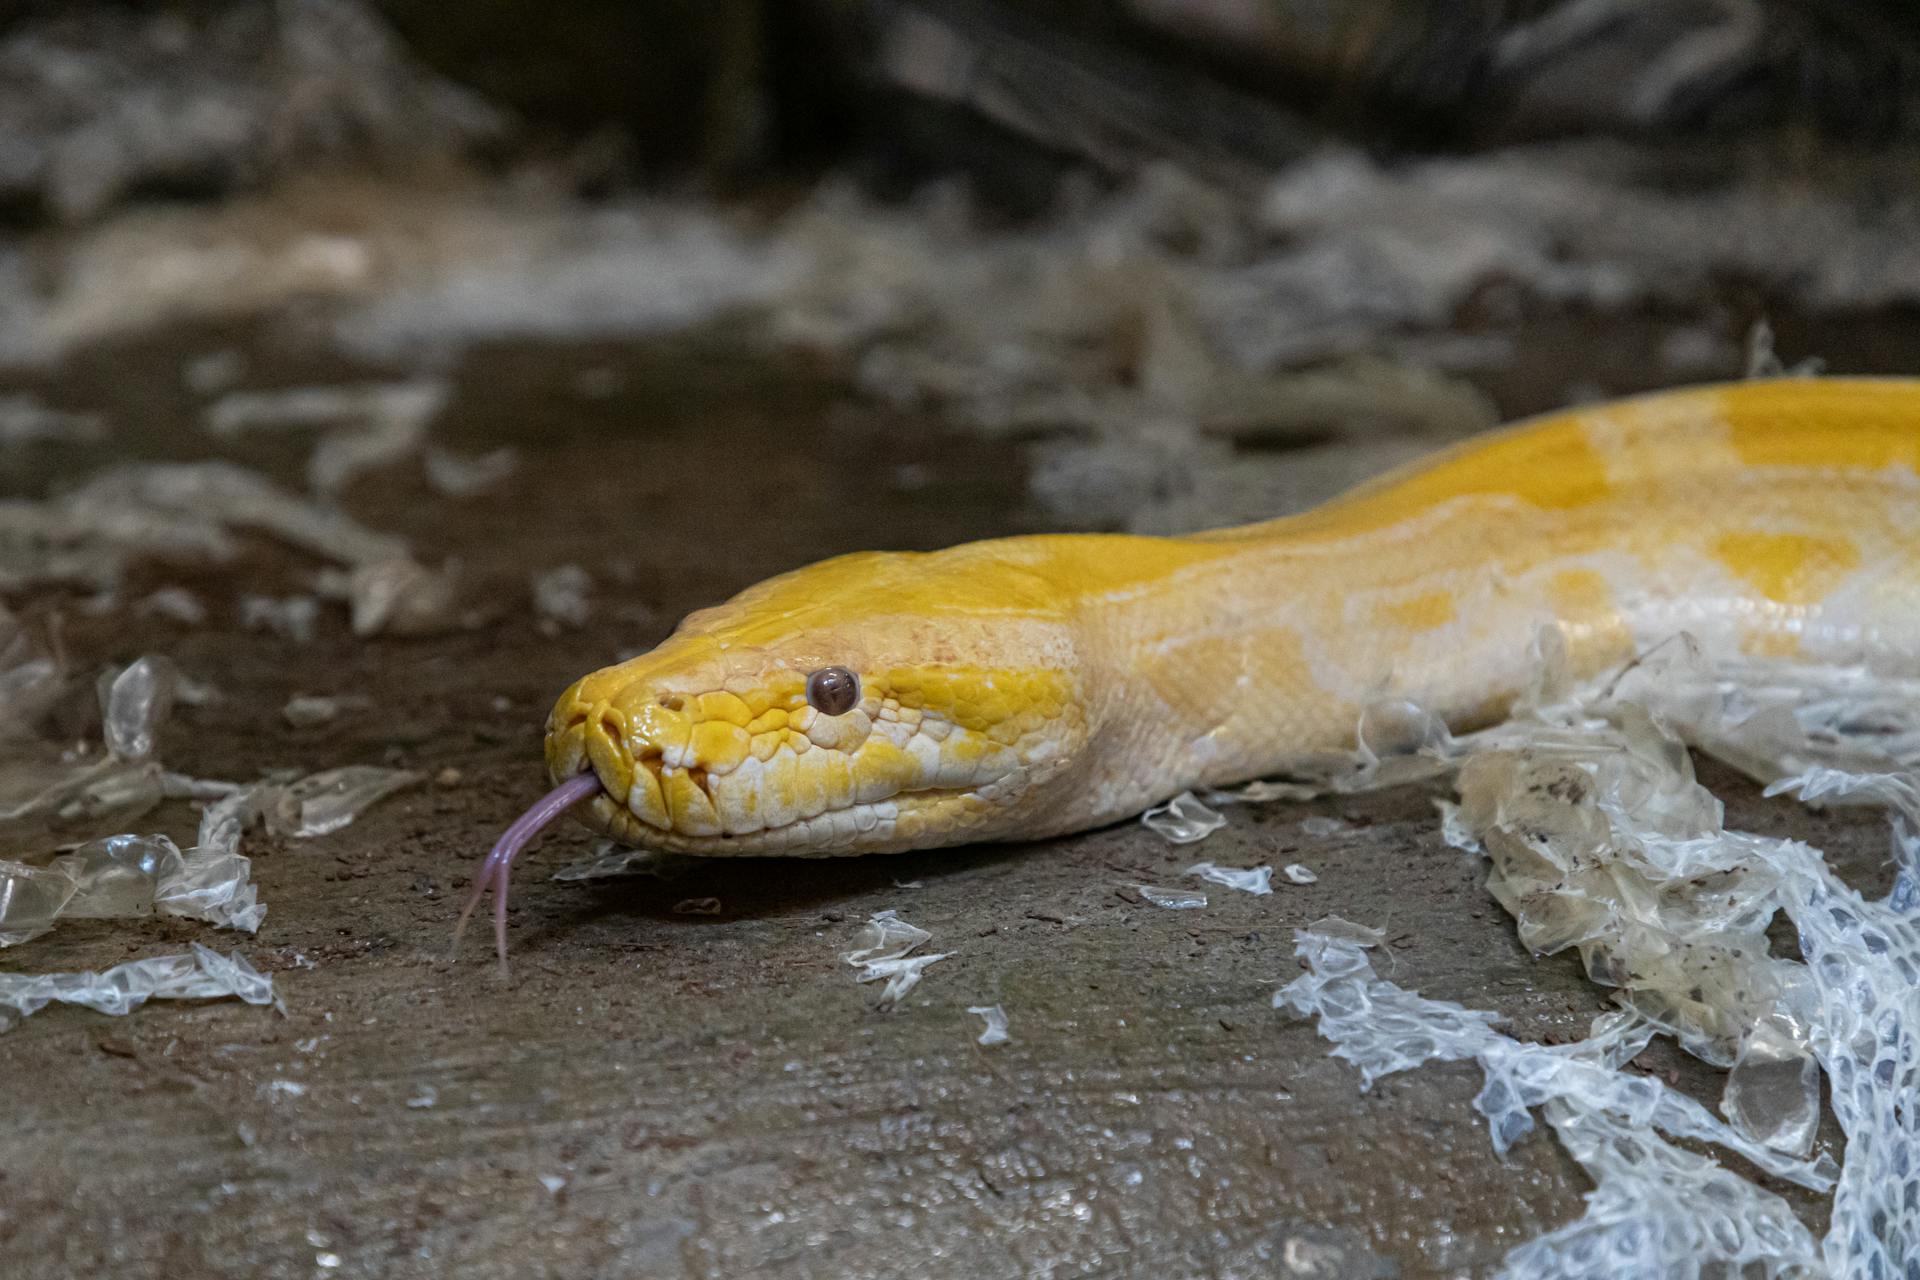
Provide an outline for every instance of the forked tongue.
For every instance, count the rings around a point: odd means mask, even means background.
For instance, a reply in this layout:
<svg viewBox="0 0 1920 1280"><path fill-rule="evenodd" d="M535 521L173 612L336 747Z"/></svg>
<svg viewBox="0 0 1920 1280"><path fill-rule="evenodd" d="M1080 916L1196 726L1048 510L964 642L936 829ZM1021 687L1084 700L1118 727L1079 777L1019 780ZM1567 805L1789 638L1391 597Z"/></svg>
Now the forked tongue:
<svg viewBox="0 0 1920 1280"><path fill-rule="evenodd" d="M602 786L593 772L583 772L564 782L536 802L503 832L479 868L463 902L452 944L456 952L469 919L489 887L494 892L493 911L496 948L503 975L507 969L506 922L509 880L512 863L533 839L575 805L601 792Z"/></svg>

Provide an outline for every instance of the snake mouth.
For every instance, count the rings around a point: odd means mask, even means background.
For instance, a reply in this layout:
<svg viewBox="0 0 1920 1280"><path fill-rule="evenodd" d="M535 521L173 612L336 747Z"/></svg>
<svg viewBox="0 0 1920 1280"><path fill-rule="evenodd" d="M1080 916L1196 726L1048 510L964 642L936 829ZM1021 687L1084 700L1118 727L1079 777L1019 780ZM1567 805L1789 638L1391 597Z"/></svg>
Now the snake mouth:
<svg viewBox="0 0 1920 1280"><path fill-rule="evenodd" d="M605 705L568 708L548 736L548 770L556 782L590 771L601 789L573 811L589 825L620 842L671 852L707 856L825 856L901 850L924 846L932 834L947 833L941 842L964 842L1017 793L1021 771L1013 760L989 756L965 777L930 776L918 759L885 744L870 754L814 746L810 762L787 750L712 767L689 751L636 736L619 708Z"/></svg>

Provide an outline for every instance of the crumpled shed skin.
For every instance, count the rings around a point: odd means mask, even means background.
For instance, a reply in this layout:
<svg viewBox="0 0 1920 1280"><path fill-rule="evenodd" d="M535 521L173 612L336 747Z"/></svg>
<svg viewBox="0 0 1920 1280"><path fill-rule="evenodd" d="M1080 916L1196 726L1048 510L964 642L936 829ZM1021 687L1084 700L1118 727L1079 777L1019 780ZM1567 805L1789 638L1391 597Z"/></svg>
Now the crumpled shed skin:
<svg viewBox="0 0 1920 1280"><path fill-rule="evenodd" d="M237 952L224 956L200 944L192 942L190 954L162 956L128 962L98 973L18 974L0 972L0 1032L54 1002L78 1004L109 1015L124 1015L150 999L210 999L233 996L255 1005L273 1003L272 978L260 973Z"/></svg>
<svg viewBox="0 0 1920 1280"><path fill-rule="evenodd" d="M1636 1019L1611 1014L1598 1019L1592 1038L1570 1046L1519 1043L1492 1028L1498 1016L1420 997L1375 975L1362 942L1304 929L1296 935L1296 952L1309 970L1274 996L1275 1006L1318 1019L1321 1033L1335 1043L1334 1054L1358 1066L1363 1083L1434 1060L1476 1059L1487 1077L1474 1106L1487 1117L1494 1146L1503 1153L1534 1126L1529 1109L1542 1106L1563 1143L1596 1180L1585 1217L1510 1252L1502 1275L1513 1279L1719 1276L1724 1268L1752 1267L1771 1280L1812 1274L1820 1253L1810 1234L1781 1199L1706 1158L1672 1145L1668 1137L1718 1144L1791 1181L1821 1190L1833 1185L1830 1161L1810 1164L1782 1157L1748 1140L1655 1077L1624 1074L1617 1067L1645 1047L1653 1028Z"/></svg>
<svg viewBox="0 0 1920 1280"><path fill-rule="evenodd" d="M1562 1096L1514 1088L1501 1056L1475 1047L1505 1041L1473 1012L1421 999L1372 977L1359 941L1302 934L1315 973L1290 985L1275 1001L1322 1018L1322 1029L1368 1078L1435 1056L1479 1056L1489 1075L1480 1099L1501 1148L1532 1125L1526 1107L1541 1104L1560 1139L1597 1181L1586 1216L1511 1253L1509 1276L1715 1275L1745 1265L1764 1275L1863 1277L1900 1274L1920 1260L1920 1152L1908 1106L1920 1067L1920 917L1920 700L1900 696L1904 681L1855 670L1711 662L1685 633L1620 677L1552 703L1535 699L1513 720L1454 745L1461 802L1443 807L1446 840L1489 858L1488 887L1537 951L1578 948L1591 973L1642 1019L1635 1047L1657 1028L1705 1059L1731 1068L1722 1102L1730 1148L1781 1159L1807 1155L1819 1116L1821 1070L1847 1141L1828 1235L1817 1249L1783 1203L1730 1170L1662 1141L1622 1099L1647 1078L1599 1076ZM1779 792L1819 803L1877 804L1892 814L1896 884L1886 900L1870 901L1836 878L1819 851L1802 843L1725 830L1722 805L1696 781L1685 743L1726 757ZM1616 1065L1632 1054L1619 1030L1597 1030L1593 1039L1565 1049L1524 1045L1507 1063L1566 1052ZM1770 955L1765 929L1778 911L1795 924L1804 962ZM1825 1156L1803 1168L1825 1174Z"/></svg>

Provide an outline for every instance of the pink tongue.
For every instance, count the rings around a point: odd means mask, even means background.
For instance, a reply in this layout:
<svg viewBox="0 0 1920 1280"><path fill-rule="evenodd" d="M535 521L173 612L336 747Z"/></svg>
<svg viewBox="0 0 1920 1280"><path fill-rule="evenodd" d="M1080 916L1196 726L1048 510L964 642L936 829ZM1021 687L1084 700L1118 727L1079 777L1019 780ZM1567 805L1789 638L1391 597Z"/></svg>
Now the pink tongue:
<svg viewBox="0 0 1920 1280"><path fill-rule="evenodd" d="M477 872L465 899L455 931L454 944L457 948L469 918L490 886L494 892L493 910L497 951L503 972L506 965L506 917L509 880L512 863L537 835L575 805L601 792L601 783L592 772L584 772L561 784L538 801L511 824L499 838Z"/></svg>

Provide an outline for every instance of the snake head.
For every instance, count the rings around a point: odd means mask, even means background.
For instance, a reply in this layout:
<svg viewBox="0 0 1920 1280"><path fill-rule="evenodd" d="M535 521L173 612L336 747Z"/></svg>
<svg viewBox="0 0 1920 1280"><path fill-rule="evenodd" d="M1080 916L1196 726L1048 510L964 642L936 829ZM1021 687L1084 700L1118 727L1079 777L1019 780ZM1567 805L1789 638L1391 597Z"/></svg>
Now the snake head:
<svg viewBox="0 0 1920 1280"><path fill-rule="evenodd" d="M862 554L818 564L760 585L723 605L691 615L667 641L647 654L582 678L560 697L547 726L546 760L556 783L590 768L603 792L575 812L616 839L675 852L709 855L828 855L891 851L981 840L1036 827L1046 783L1071 767L1087 735L1070 622L1056 612L1046 586L974 546L938 554Z"/></svg>

